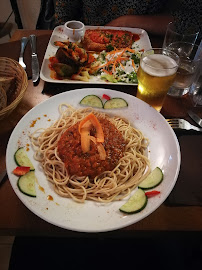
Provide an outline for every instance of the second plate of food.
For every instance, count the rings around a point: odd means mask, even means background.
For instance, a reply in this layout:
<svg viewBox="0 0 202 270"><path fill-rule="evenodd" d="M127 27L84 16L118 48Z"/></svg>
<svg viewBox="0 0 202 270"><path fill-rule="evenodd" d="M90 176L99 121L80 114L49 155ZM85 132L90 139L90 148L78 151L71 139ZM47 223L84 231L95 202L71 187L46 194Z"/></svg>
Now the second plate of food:
<svg viewBox="0 0 202 270"><path fill-rule="evenodd" d="M116 84L137 85L137 77L136 75L139 64L139 60L143 51L151 49L151 44L147 33L144 29L134 28L111 27L101 26L86 26L84 41L78 44L74 43L69 43L68 38L64 33L64 26L57 26L54 30L51 36L44 58L41 69L40 76L44 81L55 83L82 83L86 84L90 83L101 84ZM95 43L94 47L88 47Z"/></svg>

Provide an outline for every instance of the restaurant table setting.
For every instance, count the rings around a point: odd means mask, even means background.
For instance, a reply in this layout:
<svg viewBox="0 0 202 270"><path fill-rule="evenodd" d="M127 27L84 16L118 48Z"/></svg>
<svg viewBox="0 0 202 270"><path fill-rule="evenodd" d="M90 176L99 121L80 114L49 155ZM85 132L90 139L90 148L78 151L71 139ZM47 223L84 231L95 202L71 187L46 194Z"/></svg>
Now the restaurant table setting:
<svg viewBox="0 0 202 270"><path fill-rule="evenodd" d="M35 117L37 109L40 111L44 103L48 108L61 101L65 95L69 96L73 103L79 101L83 88L87 95L92 94L93 88L98 93L97 89L102 89L100 93L109 93L115 98L119 92L121 97L128 99L132 104L138 108L143 108L146 114L153 115L153 120L158 130L158 124L167 130L168 134L172 134L173 139L171 149L176 143L176 156L171 158L167 165L172 164L172 158L178 163L175 168L176 172L168 172L173 176L165 196L159 205L143 216L138 220L134 219L125 226L123 224L106 228L102 227L94 230L84 227L76 227L75 231L85 232L114 231L128 232L133 231L177 231L181 230L186 231L202 231L202 213L201 209L202 203L202 176L201 172L202 158L202 129L201 125L202 111L202 107L198 104L194 103L192 94L188 93L179 97L167 95L162 106L162 109L158 112L135 97L137 93L137 85L122 85L107 83L84 83L80 82L74 83L55 82L44 77L44 60L52 37L52 31L44 34L39 30L18 30L19 35L16 40L0 45L0 57L6 57L19 61L19 55L25 64L24 68L26 71L28 79L28 88L21 102L13 112L5 119L0 120L0 174L1 178L0 189L0 210L1 214L0 229L0 234L6 233L23 235L26 234L48 234L65 235L74 231L73 227L58 223L57 220L52 221L51 218L45 218L25 202L25 200L18 198L12 188L7 175L5 175L6 161L12 164L12 157L6 156L6 153L9 140L12 140L9 150L19 141L14 137L20 132L16 132L15 127L17 124L23 133L24 126L22 118L29 123L31 122L30 110ZM185 120L195 128L179 127L177 121L175 120L175 126L167 125L167 119L175 119ZM155 37L149 36L152 47L162 47L162 37ZM38 63L41 74L40 80L37 74L33 73L33 67L32 56L33 54ZM133 117L129 114L132 120L136 116L137 126L139 122L144 121L140 116L132 113ZM33 46L29 39L36 36L36 46ZM162 130L156 131L152 131L157 137L161 136ZM21 49L21 37L25 40L26 44ZM166 146L166 139L164 138L165 150L171 146ZM51 109L47 109L48 113L51 115ZM193 112L198 116L193 116ZM37 85L33 84L38 81Z"/></svg>

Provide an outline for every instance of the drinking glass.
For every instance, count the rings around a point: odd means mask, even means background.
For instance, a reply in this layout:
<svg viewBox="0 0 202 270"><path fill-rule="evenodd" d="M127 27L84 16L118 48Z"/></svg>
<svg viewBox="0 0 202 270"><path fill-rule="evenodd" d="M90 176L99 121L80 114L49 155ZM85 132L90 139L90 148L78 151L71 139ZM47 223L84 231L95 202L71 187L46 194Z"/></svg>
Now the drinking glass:
<svg viewBox="0 0 202 270"><path fill-rule="evenodd" d="M180 63L175 80L172 86L168 91L168 95L176 97L180 97L188 93L190 87L194 80L198 64L193 57L191 57L199 32L191 33L181 33L176 30L176 26L174 22L168 23L166 34L164 40L163 47L174 52L178 54L180 58Z"/></svg>
<svg viewBox="0 0 202 270"><path fill-rule="evenodd" d="M194 45L197 39L199 32L192 33L186 32L180 33L177 29L176 25L174 22L170 22L167 27L166 33L164 38L163 47L163 48L172 49L179 54L183 56L189 57L189 56L191 53Z"/></svg>
<svg viewBox="0 0 202 270"><path fill-rule="evenodd" d="M195 107L202 106L202 41L201 41L199 46L195 46L197 49L196 54L194 49L193 53L195 62L196 61L198 61L198 68L195 76L194 81L191 86L189 90L189 95Z"/></svg>
<svg viewBox="0 0 202 270"><path fill-rule="evenodd" d="M153 107L158 111L160 111L163 105L165 97L166 97L168 90L173 82L175 78L179 63L179 56L174 52L167 50L163 48L157 48L155 49L151 49L143 53L140 61L140 65L137 73L138 81L137 98L142 100L149 104Z"/></svg>
<svg viewBox="0 0 202 270"><path fill-rule="evenodd" d="M178 54L180 58L180 62L179 67L177 71L177 74L173 83L168 92L168 95L175 97L180 97L188 93L190 90L191 85L193 84L196 79L197 74L199 69L199 64L201 60L201 58L197 58L195 57L197 49L198 49L198 45L194 45L191 52L189 54L189 58L185 55L187 54L179 53ZM173 50L176 52L177 54L177 50ZM179 45L178 49L178 51L180 47Z"/></svg>

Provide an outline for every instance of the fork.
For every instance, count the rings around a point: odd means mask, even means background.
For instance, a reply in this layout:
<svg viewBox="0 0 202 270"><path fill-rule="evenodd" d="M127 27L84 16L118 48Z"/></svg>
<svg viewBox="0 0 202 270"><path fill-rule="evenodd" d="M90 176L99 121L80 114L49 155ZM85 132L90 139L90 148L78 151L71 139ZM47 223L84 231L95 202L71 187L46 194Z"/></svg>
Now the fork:
<svg viewBox="0 0 202 270"><path fill-rule="evenodd" d="M195 126L190 124L189 122L183 119L166 119L170 126L174 129L180 129L191 130L195 130L201 132L202 132L202 128L199 128Z"/></svg>
<svg viewBox="0 0 202 270"><path fill-rule="evenodd" d="M22 69L26 70L26 64L24 63L23 56L25 48L29 39L26 37L22 37L21 42L21 49L19 59L19 64L24 68Z"/></svg>

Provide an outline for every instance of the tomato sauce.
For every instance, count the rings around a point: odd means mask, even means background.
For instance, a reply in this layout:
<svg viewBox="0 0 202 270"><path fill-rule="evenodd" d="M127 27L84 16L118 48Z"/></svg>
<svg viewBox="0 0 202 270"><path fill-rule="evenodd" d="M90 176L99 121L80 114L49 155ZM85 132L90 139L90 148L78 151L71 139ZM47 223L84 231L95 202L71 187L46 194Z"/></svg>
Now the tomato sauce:
<svg viewBox="0 0 202 270"><path fill-rule="evenodd" d="M98 118L102 126L105 140L103 144L106 152L106 160L100 160L99 154L97 150L97 146L92 142L91 143L90 151L86 153L83 153L81 147L81 140L80 135L78 130L79 122L71 127L63 134L58 142L58 152L60 157L64 163L68 171L69 175L87 176L91 179L105 171L110 171L114 169L120 159L123 155L125 149L126 143L122 135L112 123L106 119ZM91 136L95 136L95 130L93 127L91 130Z"/></svg>
<svg viewBox="0 0 202 270"><path fill-rule="evenodd" d="M132 42L138 40L139 35L134 34L128 31L120 30L90 30L89 34L91 41L101 44L110 44L115 47L118 48L130 47L132 44Z"/></svg>

